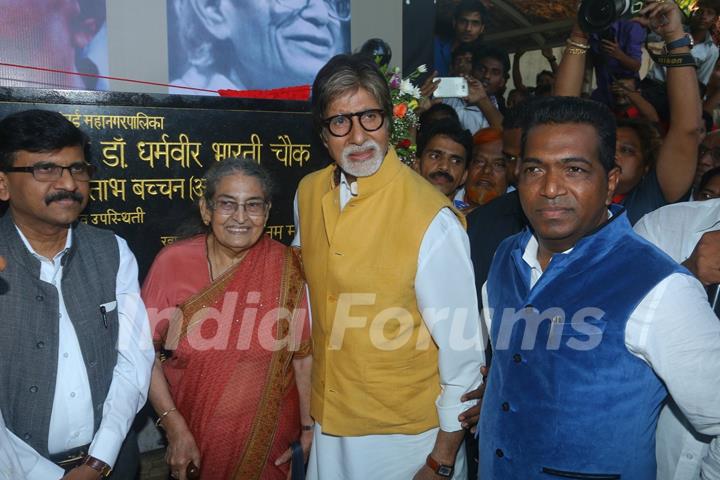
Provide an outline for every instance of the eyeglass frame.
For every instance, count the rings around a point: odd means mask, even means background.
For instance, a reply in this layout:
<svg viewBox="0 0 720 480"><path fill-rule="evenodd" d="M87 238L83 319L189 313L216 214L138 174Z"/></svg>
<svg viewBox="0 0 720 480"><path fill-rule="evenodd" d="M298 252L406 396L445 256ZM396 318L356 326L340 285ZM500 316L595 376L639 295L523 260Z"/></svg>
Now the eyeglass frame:
<svg viewBox="0 0 720 480"><path fill-rule="evenodd" d="M340 22L346 22L351 19L351 15L349 9L347 15L341 17L337 11L335 7L337 0L323 0L328 6L329 15L334 19ZM298 6L289 5L286 0L274 0L279 4L286 8L301 11L306 8L307 8L311 0L304 0L304 5L300 7ZM350 0L345 0L348 4L350 7Z"/></svg>
<svg viewBox="0 0 720 480"><path fill-rule="evenodd" d="M212 211L216 211L216 205L218 201L224 201L230 203L235 204L235 207L232 213L227 213L220 211L218 212L222 215L229 216L235 215L242 205L244 213L249 216L256 217L260 217L264 215L268 212L270 205L270 201L266 199L252 198L243 202L238 202L234 200L211 200L207 202L208 206ZM250 202L256 202L256 201L263 204L265 210L261 213L256 213L258 214L248 212L246 204Z"/></svg>
<svg viewBox="0 0 720 480"><path fill-rule="evenodd" d="M70 175L75 181L82 182L89 182L98 169L93 165L86 162L76 162L67 166L63 166L50 162L39 162L31 166L21 167L6 167L1 170L5 173L31 173L34 179L39 182L46 183L56 182L62 178L65 170L67 170ZM39 179L36 175L36 171L40 168L50 168L59 169L59 175L51 179ZM88 176L88 179L77 178L71 169L80 165L84 166Z"/></svg>
<svg viewBox="0 0 720 480"><path fill-rule="evenodd" d="M340 114L329 117L323 119L323 123L328 132L333 136L339 138L345 137L350 134L354 125L352 118L357 116L359 125L367 132L374 132L380 130L385 125L386 119L386 114L384 110L380 108L376 108L357 112ZM345 134L340 135L332 132L330 125L333 120L340 117L348 118L350 126ZM382 120L377 128L371 129L366 128L361 120L363 115L374 112L379 114Z"/></svg>

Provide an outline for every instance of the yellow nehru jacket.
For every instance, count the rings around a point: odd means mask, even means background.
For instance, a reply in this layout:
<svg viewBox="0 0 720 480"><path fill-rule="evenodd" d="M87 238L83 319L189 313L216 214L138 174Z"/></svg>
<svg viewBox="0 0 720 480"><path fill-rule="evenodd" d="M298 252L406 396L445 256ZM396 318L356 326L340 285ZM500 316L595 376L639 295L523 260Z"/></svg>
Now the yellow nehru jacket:
<svg viewBox="0 0 720 480"><path fill-rule="evenodd" d="M322 426L324 433L341 436L356 436L374 434L416 434L438 426L435 401L440 392L437 350L418 310L414 285L420 244L430 223L443 207L451 207L449 200L419 175L400 162L394 150L390 149L377 173L371 176L358 179L358 194L340 211L337 168L333 165L305 177L297 190L304 269L310 292L313 321L313 357L311 414Z"/></svg>

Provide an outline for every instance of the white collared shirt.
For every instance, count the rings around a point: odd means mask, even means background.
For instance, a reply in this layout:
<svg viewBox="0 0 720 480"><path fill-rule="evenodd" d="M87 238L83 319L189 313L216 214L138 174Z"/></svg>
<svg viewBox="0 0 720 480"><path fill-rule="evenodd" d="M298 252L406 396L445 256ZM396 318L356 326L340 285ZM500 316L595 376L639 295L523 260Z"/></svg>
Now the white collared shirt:
<svg viewBox="0 0 720 480"><path fill-rule="evenodd" d="M442 102L452 107L457 113L463 128L468 129L473 135L479 130L490 126L489 122L480 108L476 105L469 104L468 102L461 98L445 98ZM490 96L491 101L496 108L498 107L497 102L494 96Z"/></svg>
<svg viewBox="0 0 720 480"><path fill-rule="evenodd" d="M24 480L26 476L18 458L18 454L11 443L11 439L8 432L0 411L0 480Z"/></svg>
<svg viewBox="0 0 720 480"><path fill-rule="evenodd" d="M89 454L113 467L122 444L137 413L146 401L154 355L149 329L149 322L139 291L137 262L124 240L116 236L120 258L116 281L116 295L119 321L117 362L107 396L103 406L103 417L98 430L93 437L94 420L91 395L87 372L75 330L67 312L60 286L63 266L62 259L72 244L72 229L68 233L65 248L51 260L38 255L18 228L19 234L29 252L41 262L40 280L55 286L58 292L59 313L58 363L54 398L47 447L52 454L90 443ZM2 425L3 432L9 436L9 442L0 444L0 449L7 448L7 456L16 455L28 480L46 480L63 477L63 470L37 452Z"/></svg>

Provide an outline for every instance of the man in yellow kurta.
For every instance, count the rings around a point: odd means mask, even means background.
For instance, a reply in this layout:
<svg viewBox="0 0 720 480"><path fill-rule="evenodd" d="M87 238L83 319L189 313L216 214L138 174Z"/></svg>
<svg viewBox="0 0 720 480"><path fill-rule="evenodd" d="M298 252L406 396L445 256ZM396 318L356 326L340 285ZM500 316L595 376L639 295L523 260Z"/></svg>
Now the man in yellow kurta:
<svg viewBox="0 0 720 480"><path fill-rule="evenodd" d="M464 433L458 415L472 405L461 400L461 396L478 386L484 358L472 268L463 217L451 208L450 201L419 175L401 163L388 141L393 108L387 83L371 59L357 55L339 55L330 60L318 74L313 86L313 117L323 142L335 163L304 178L297 191L297 243L302 246L304 268L310 292L313 326L313 358L311 413L316 422L308 472L309 479L426 478L452 478L465 478L465 455L457 453Z"/></svg>

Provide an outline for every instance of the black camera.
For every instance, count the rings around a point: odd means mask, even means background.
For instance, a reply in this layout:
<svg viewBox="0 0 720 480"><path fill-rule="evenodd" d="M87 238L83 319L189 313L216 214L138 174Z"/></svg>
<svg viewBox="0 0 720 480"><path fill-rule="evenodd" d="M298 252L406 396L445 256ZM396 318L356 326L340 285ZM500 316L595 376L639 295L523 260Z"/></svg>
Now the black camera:
<svg viewBox="0 0 720 480"><path fill-rule="evenodd" d="M617 20L634 17L641 10L644 4L644 0L583 0L578 11L578 22L583 31L590 33L600 32L604 30Z"/></svg>

